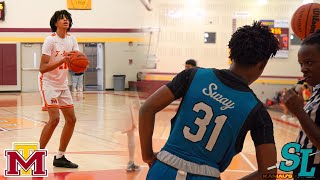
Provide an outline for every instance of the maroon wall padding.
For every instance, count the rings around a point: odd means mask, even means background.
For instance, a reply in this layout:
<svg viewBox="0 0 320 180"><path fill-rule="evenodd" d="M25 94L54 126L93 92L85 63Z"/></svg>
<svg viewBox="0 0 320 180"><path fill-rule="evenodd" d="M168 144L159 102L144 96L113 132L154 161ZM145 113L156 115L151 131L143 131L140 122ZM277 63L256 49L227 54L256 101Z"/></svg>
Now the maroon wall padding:
<svg viewBox="0 0 320 180"><path fill-rule="evenodd" d="M2 58L3 50L1 44L0 45L0 85L4 84L3 83L3 63L2 59L4 58Z"/></svg>
<svg viewBox="0 0 320 180"><path fill-rule="evenodd" d="M139 98L144 99L146 99L161 87L171 81L166 81L148 80L144 80L142 81L137 81L136 84L139 97Z"/></svg>
<svg viewBox="0 0 320 180"><path fill-rule="evenodd" d="M2 51L0 58L0 85L17 85L17 59L16 55L17 51L16 48L16 44L0 44L0 51Z"/></svg>

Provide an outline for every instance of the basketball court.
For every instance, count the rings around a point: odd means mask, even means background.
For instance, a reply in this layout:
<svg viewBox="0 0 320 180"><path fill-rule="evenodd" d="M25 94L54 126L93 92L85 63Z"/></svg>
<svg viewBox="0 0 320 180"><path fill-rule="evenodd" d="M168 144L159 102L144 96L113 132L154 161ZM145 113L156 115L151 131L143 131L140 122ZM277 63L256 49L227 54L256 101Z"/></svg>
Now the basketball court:
<svg viewBox="0 0 320 180"><path fill-rule="evenodd" d="M136 130L135 135L136 145L135 162L142 167L138 172L127 172L126 168L128 161L128 152L126 131L130 130L133 122L137 122L139 105L141 102L137 93L133 91L105 91L103 92L95 92L73 93L77 120L75 132L68 147L66 157L79 165L79 169L71 169L57 168L52 165L53 156L56 154L60 136L64 121L63 116L47 147L48 153L46 163L49 174L47 179L54 180L84 180L117 179L139 180L145 179L148 169L147 165L142 162L138 133ZM40 96L38 92L32 93L4 93L0 94L0 140L2 144L0 148L1 155L0 162L0 179L42 179L40 178L3 178L5 162L4 149L12 149L12 142L38 142L42 128L48 119L48 113L41 110ZM245 175L257 170L254 145L248 132L242 152L235 156L230 166L222 175L222 179L230 180L239 179ZM177 102L162 111L157 115L154 136L154 150L158 151L165 143L170 131L170 120L175 114L178 107ZM294 141L298 133L297 125L289 125L280 120L281 113L271 112L274 124L275 139L278 153L278 160L281 159L280 151L284 144L288 142Z"/></svg>
<svg viewBox="0 0 320 180"><path fill-rule="evenodd" d="M127 77L127 84L145 81L144 88L151 92L155 92L154 84L166 83L184 68L181 63L187 58L195 58L200 62L198 67L229 67L228 58L229 51L226 46L232 32L243 25L251 24L253 20L259 20L272 28L281 45L279 61L269 63L265 76L261 76L251 88L262 99L271 98L275 92L285 87L293 86L301 75L296 56L301 42L299 38L305 37L309 27L315 27L312 20L313 14L308 12L319 13L311 4L305 11L307 18L296 20L290 30L290 17L303 2L284 1L279 5L278 1L260 1L255 2L229 1L208 1L202 2L197 0L181 1L154 1L148 0L112 2L112 8L106 8L112 1L95 1L91 10L91 0L74 7L72 0L68 0L68 7L87 11L85 16L81 11L73 11L76 22L72 32L77 38L80 49L92 61L84 76L84 92L72 92L77 121L74 133L67 148L66 157L71 161L79 165L78 169L59 168L52 166L53 158L57 154L61 132L65 121L61 112L60 121L46 148L48 152L45 161L48 177L4 177L6 168L8 164L5 150L13 150L13 142L38 142L43 128L49 119L48 113L42 110L40 95L37 82L42 44L49 31L46 14L52 11L44 1L37 0L37 3L7 1L4 9L4 2L0 2L0 20L4 20L5 10L15 7L15 15L7 16L9 23L0 28L1 35L0 40L4 45L0 49L3 56L0 62L0 139L0 180L36 180L40 179L57 180L102 180L106 179L125 180L145 180L150 167L142 161L138 129L139 109L147 96L138 91L113 91L115 87L112 78L116 74ZM248 132L241 152L234 157L230 165L221 175L222 180L233 180L242 178L258 169L253 142ZM300 126L297 121L282 120L283 113L269 110L273 121L278 163L282 160L281 151L282 147L289 142L295 142L298 135ZM174 117L180 102L176 101L157 114L153 138L153 147L155 152L161 151L169 135L171 127L170 120ZM140 165L140 170L132 172L126 171L129 158L128 143L132 130L134 130L135 148L135 164ZM66 3L61 0L51 4L52 8L63 9ZM26 14L38 21L28 24L22 17ZM137 73L150 73L138 81ZM5 62L15 69L1 68ZM306 24L303 32L297 32L302 24ZM33 13L34 3L39 7ZM212 58L222 61L213 63ZM279 171L282 175L287 173Z"/></svg>

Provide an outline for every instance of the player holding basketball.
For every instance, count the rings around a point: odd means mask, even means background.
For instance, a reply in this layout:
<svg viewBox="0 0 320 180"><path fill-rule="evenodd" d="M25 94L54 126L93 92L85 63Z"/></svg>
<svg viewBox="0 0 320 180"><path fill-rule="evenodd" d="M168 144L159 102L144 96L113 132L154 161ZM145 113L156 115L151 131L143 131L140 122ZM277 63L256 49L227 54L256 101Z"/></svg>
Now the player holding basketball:
<svg viewBox="0 0 320 180"><path fill-rule="evenodd" d="M293 90L289 90L283 94L283 99L285 104L290 112L291 112L296 116L300 123L302 128L297 138L297 143L301 144L301 149L312 149L312 154L320 150L320 71L319 73L320 65L320 29L318 31L312 34L303 40L301 47L298 53L298 62L300 65L303 76L308 84L313 87L313 92L308 102L304 106L304 101L302 97L298 95ZM318 154L308 157L307 172L314 170L314 176L316 179L320 179L320 154ZM294 171L293 173L298 180L301 163Z"/></svg>
<svg viewBox="0 0 320 180"><path fill-rule="evenodd" d="M71 14L65 10L61 10L55 12L50 21L50 24L53 34L45 39L42 49L42 54L40 66L39 81L39 86L43 104L43 106L48 108L49 120L47 124L43 128L40 139L40 148L43 149L45 148L59 122L60 118L59 108L62 112L65 119L65 124L63 128L60 140L59 152L54 158L53 165L57 167L76 168L79 166L71 162L65 158L64 154L73 133L76 121L72 97L68 87L68 71L67 62L74 52L79 50L79 47L75 37L71 36L67 33L70 29L72 25L72 21Z"/></svg>
<svg viewBox="0 0 320 180"><path fill-rule="evenodd" d="M250 130L256 149L256 156L259 170L247 176L243 179L262 179L262 174L276 174L276 169L270 171L266 169L276 163L276 150L274 141L272 120L263 105L249 87L262 73L270 57L274 56L279 48L278 41L268 28L255 21L252 26L245 26L238 29L233 35L229 42L231 65L228 70L197 68L188 69L181 72L169 83L161 88L147 99L140 110L139 128L142 156L143 160L151 166L146 179L218 179L220 175L229 165L232 159L237 153L241 152L246 134ZM165 145L156 156L152 146L152 138L155 120L155 114L180 97L183 98L177 113L171 121L172 127L170 135Z"/></svg>

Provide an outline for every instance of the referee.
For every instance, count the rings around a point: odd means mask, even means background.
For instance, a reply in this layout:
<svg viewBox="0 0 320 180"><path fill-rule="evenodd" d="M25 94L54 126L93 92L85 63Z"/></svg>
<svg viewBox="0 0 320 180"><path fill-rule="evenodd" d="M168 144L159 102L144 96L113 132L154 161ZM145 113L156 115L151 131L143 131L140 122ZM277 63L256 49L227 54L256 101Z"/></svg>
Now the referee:
<svg viewBox="0 0 320 180"><path fill-rule="evenodd" d="M290 111L295 114L299 121L301 125L301 129L298 135L297 139L297 143L301 144L301 149L313 149L312 153L315 153L320 150L320 84L320 29L305 39L304 40L299 50L298 55L298 61L301 67L301 71L306 82L311 86L313 86L313 93L310 99L304 107L304 103L303 98L299 96L292 90L286 91L283 95L283 99L285 104ZM307 172L311 172L311 168L315 168L315 173L314 177L307 179L315 179L320 180L320 153L309 157L308 162ZM298 174L300 171L300 165L293 173L296 179L305 179L306 177L299 178Z"/></svg>

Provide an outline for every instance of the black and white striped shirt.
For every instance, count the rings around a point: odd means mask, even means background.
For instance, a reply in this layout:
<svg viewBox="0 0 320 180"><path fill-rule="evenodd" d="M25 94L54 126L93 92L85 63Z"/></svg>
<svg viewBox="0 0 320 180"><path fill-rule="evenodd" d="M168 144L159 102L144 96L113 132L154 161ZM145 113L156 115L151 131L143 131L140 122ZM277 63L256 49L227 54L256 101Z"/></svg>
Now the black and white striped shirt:
<svg viewBox="0 0 320 180"><path fill-rule="evenodd" d="M310 99L304 108L305 111L309 116L317 125L319 128L320 126L320 84L318 84L318 85L314 87L313 93ZM314 153L315 152L318 150L316 148L309 139L306 135L306 134L300 127L300 131L297 140L297 142L301 144L303 146L300 148L312 148ZM313 164L320 164L320 154L317 154L314 156L309 157L309 161L313 161Z"/></svg>

